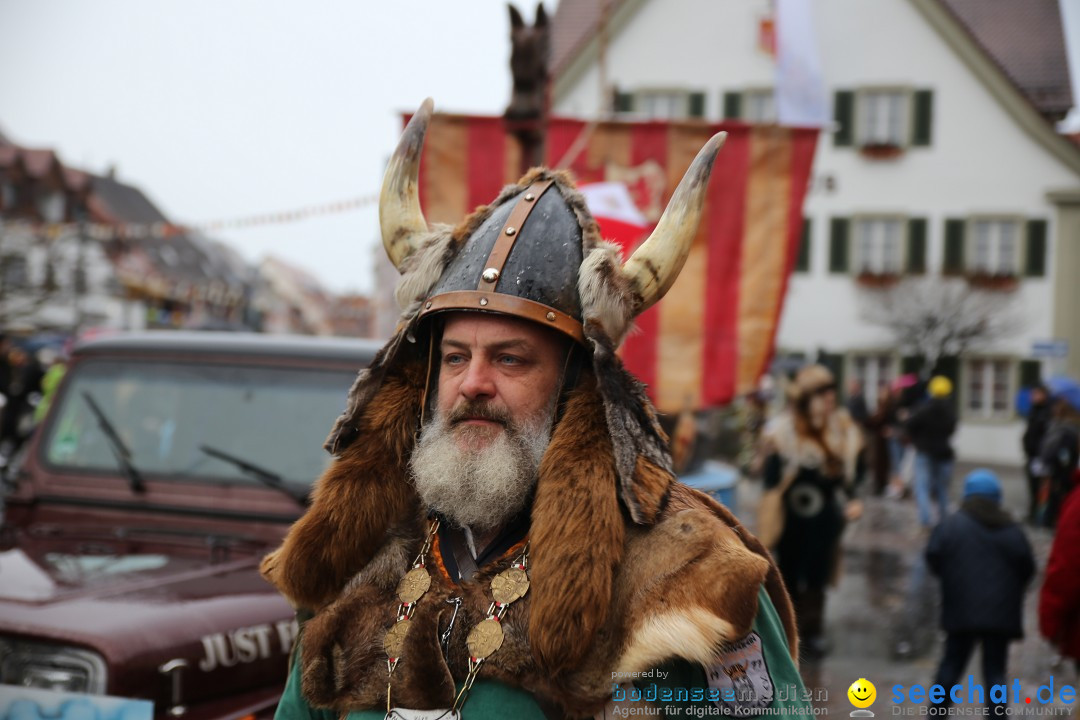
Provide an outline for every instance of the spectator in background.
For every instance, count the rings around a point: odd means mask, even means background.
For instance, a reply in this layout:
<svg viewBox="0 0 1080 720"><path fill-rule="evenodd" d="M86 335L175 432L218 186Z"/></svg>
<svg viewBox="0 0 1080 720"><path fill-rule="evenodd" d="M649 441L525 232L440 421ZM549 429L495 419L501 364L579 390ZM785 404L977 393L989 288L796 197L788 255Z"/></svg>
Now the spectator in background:
<svg viewBox="0 0 1080 720"><path fill-rule="evenodd" d="M10 341L4 333L0 332L0 413L1 415L8 395L11 376L11 369L8 357L11 348Z"/></svg>
<svg viewBox="0 0 1080 720"><path fill-rule="evenodd" d="M1039 504L1040 477L1038 460L1043 441L1052 418L1052 409L1048 390L1044 385L1038 385L1030 390L1030 409L1027 416L1027 423L1022 441L1025 458L1025 467L1029 491L1029 506L1027 518L1029 523L1035 523Z"/></svg>
<svg viewBox="0 0 1080 720"><path fill-rule="evenodd" d="M40 368L44 370L40 383L41 398L34 410L34 421L35 425L39 424L45 417L51 404L52 399L66 371L66 365L60 353L51 348L43 348L37 352L37 358Z"/></svg>
<svg viewBox="0 0 1080 720"><path fill-rule="evenodd" d="M1041 483L1044 488L1045 504L1042 521L1046 527L1055 527L1061 505L1069 489L1080 458L1080 398L1062 392L1054 397L1052 408L1053 417L1043 441L1037 468L1042 477Z"/></svg>
<svg viewBox="0 0 1080 720"><path fill-rule="evenodd" d="M849 414L862 434L861 445L857 460L858 468L856 475L860 479L865 477L865 472L868 465L868 454L867 441L870 435L870 412L865 398L863 381L857 379L851 379L848 384L848 395L845 405Z"/></svg>
<svg viewBox="0 0 1080 720"><path fill-rule="evenodd" d="M955 431L957 422L956 413L951 402L952 382L944 376L934 376L928 384L930 399L915 409L905 424L907 434L916 451L915 466L915 490L920 522L925 529L931 527L931 497L935 498L939 508L938 523L948 515L948 489L953 468L954 454L951 444L951 437Z"/></svg>
<svg viewBox="0 0 1080 720"><path fill-rule="evenodd" d="M1047 563L1044 582L1039 599L1039 621L1041 634L1055 645L1063 656L1070 657L1080 669L1080 492L1076 489L1080 481L1080 470L1073 473L1071 487L1062 504L1056 532Z"/></svg>
<svg viewBox="0 0 1080 720"><path fill-rule="evenodd" d="M942 580L942 628L947 634L944 653L934 683L949 688L959 680L976 645L981 645L984 688L1005 683L1008 642L1022 637L1022 606L1025 588L1034 573L1034 560L1030 545L1022 529L1001 506L1001 483L990 470L977 469L965 477L963 502L959 511L943 520L933 531L926 552L927 565Z"/></svg>
<svg viewBox="0 0 1080 720"><path fill-rule="evenodd" d="M912 446L906 431L905 424L915 407L925 400L925 386L914 373L908 373L898 377L893 381L892 390L894 405L890 449L893 465L893 475L890 485L889 496L900 497L909 494L914 483L915 450Z"/></svg>
<svg viewBox="0 0 1080 720"><path fill-rule="evenodd" d="M30 415L32 408L30 396L37 391L41 375L35 363L28 353L20 347L14 346L6 353L9 373L6 391L6 402L0 412L0 455L9 458L14 457L25 438L26 431L24 419Z"/></svg>
<svg viewBox="0 0 1080 720"><path fill-rule="evenodd" d="M896 395L887 383L879 383L875 413L870 417L868 442L870 453L870 464L875 494L882 494L889 484L891 477L899 474L899 460L902 448L897 437Z"/></svg>
<svg viewBox="0 0 1080 720"><path fill-rule="evenodd" d="M862 436L846 409L837 407L834 375L821 365L812 365L799 370L792 388L792 405L767 426L762 436L763 474L765 493L759 508L758 536L762 543L774 551L778 566L794 605L804 654L810 658L821 658L829 648L824 634L825 592L837 569L840 537L847 522L858 519L862 512L862 503L856 497L856 486L859 479L857 458L862 446Z"/></svg>
<svg viewBox="0 0 1080 720"><path fill-rule="evenodd" d="M848 411L852 418L860 427L864 429L868 426L870 419L870 413L865 399L863 383L857 379L851 379L848 385L848 396L846 404Z"/></svg>

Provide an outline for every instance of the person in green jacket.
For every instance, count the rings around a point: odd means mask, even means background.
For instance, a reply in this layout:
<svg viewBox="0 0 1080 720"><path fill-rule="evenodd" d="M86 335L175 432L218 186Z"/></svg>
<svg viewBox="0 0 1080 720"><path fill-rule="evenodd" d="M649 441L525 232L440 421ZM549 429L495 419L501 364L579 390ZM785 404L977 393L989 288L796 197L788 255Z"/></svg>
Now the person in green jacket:
<svg viewBox="0 0 1080 720"><path fill-rule="evenodd" d="M61 357L54 351L50 349L44 349L38 352L38 361L46 368L40 384L41 398L34 410L34 421L37 425L45 418L54 396L66 372L66 365Z"/></svg>
<svg viewBox="0 0 1080 720"><path fill-rule="evenodd" d="M689 254L722 133L708 142L690 167L653 235L624 263L617 248L605 242L568 174L536 168L456 227L428 226L419 207L417 172L432 105L429 99L412 118L388 167L380 208L384 245L403 275L397 296L404 312L397 332L357 380L326 445L336 459L317 482L311 508L291 529L281 547L264 559L261 570L305 618L277 718L545 718L618 717L649 711L691 716L705 711L747 714L774 707L809 715L797 669L797 639L792 608L778 571L763 546L720 504L675 480L667 439L641 384L626 371L614 351L639 313L662 298Z"/></svg>

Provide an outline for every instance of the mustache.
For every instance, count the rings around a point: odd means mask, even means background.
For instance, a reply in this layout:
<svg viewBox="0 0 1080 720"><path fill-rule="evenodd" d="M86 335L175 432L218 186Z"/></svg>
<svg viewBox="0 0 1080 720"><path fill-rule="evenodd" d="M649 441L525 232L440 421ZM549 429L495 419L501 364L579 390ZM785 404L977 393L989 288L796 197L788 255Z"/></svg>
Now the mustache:
<svg viewBox="0 0 1080 720"><path fill-rule="evenodd" d="M447 417L448 425L455 425L466 420L475 419L481 419L500 423L506 427L511 427L511 418L509 412L505 409L494 406L488 402L479 402L469 401L452 410Z"/></svg>

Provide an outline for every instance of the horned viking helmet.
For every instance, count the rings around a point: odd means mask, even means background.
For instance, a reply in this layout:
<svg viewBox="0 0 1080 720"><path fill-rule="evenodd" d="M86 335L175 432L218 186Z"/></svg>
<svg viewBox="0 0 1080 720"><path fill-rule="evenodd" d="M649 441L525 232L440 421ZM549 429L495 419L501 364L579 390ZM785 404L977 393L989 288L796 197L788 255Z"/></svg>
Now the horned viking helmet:
<svg viewBox="0 0 1080 720"><path fill-rule="evenodd" d="M389 163L380 197L380 222L385 249L402 276L395 295L403 313L396 333L354 384L346 409L327 440L327 450L338 454L356 438L362 413L389 373L408 364L430 363L419 328L425 318L446 311L473 311L510 315L553 328L576 341L587 353L604 407L619 476L625 490L630 490L639 457L671 474L671 461L665 438L643 386L624 369L615 351L636 316L663 298L684 265L697 232L712 168L726 133L714 135L699 152L679 184L653 233L624 264L618 247L601 239L599 228L567 173L535 167L516 184L507 186L491 204L477 209L456 227L427 224L419 200L418 174L424 139L432 114L432 101L427 98L409 122ZM631 516L640 517L630 501Z"/></svg>
<svg viewBox="0 0 1080 720"><path fill-rule="evenodd" d="M483 221L469 235L425 298L420 316L447 310L470 310L509 314L552 327L584 343L583 322L589 319L589 300L602 289L590 286L590 280L603 280L624 290L623 297L611 298L625 306L624 318L614 318L609 328L617 345L630 320L660 300L674 282L686 260L699 224L713 162L727 134L718 132L702 148L681 181L653 233L625 263L610 263L614 274L608 278L590 278L600 257L590 259L592 250L611 261L612 246L599 242L595 223L566 175L537 170L499 196ZM424 139L434 107L429 97L409 122L389 165L380 196L380 220L384 246L392 262L404 273L409 269L408 261L432 234L419 206L418 173Z"/></svg>

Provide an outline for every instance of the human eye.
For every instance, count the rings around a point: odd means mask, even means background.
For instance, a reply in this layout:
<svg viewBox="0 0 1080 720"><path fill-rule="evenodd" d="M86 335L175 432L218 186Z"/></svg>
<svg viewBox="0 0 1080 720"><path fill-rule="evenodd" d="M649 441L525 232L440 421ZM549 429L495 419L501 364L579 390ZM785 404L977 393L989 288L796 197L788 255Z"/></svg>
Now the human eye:
<svg viewBox="0 0 1080 720"><path fill-rule="evenodd" d="M462 365L465 361L465 357L460 353L447 353L443 355L443 364L449 366L457 366Z"/></svg>
<svg viewBox="0 0 1080 720"><path fill-rule="evenodd" d="M516 355L504 354L499 356L498 361L501 364L508 367L516 367L525 364L524 359Z"/></svg>

